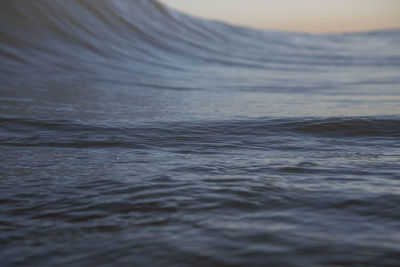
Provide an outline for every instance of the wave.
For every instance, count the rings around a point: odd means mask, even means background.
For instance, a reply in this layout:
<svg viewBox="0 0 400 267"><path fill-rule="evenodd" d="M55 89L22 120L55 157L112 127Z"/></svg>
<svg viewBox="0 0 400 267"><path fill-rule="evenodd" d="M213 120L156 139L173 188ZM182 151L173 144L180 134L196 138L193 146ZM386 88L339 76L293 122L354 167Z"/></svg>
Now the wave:
<svg viewBox="0 0 400 267"><path fill-rule="evenodd" d="M197 264L210 265L267 265L300 265L341 265L364 262L398 262L398 238L392 238L400 212L394 212L399 202L398 180L400 132L399 51L400 31L323 35L261 31L188 16L152 0L0 0L0 200L2 214L0 218L1 239L8 248L0 253L2 265L33 265L45 258L48 265L72 264L93 265L121 262L140 265ZM341 255L340 262L331 255Z"/></svg>
<svg viewBox="0 0 400 267"><path fill-rule="evenodd" d="M381 66L391 68L400 66L400 57L397 52L387 48L391 45L397 44L400 38L400 31L396 30L370 34L322 35L301 34L255 30L192 17L173 10L154 0L73 0L69 1L57 0L18 1L4 0L0 4L0 78L6 86L15 87L15 80L27 80L26 83L44 83L43 76L48 79L72 83L79 81L99 81L157 88L166 88L173 87L193 89L193 80L203 81L206 76L208 81L204 87L219 88L223 86L245 86L249 84L269 82L277 77L276 72L285 72L295 84L301 85L293 72L312 73L330 71L330 68Z"/></svg>
<svg viewBox="0 0 400 267"><path fill-rule="evenodd" d="M356 116L385 115L398 114L400 55L398 47L400 36L399 30L364 33L319 35L256 30L193 17L174 10L154 0L35 0L2 0L0 4L0 110L3 116L49 118L83 119L100 118L147 119L165 111L174 120L186 120L191 116L207 118L263 117L268 115L293 114L301 116L334 116L345 114ZM312 110L316 102L319 106Z"/></svg>
<svg viewBox="0 0 400 267"><path fill-rule="evenodd" d="M374 138L400 138L400 119L396 117L350 117L348 118L317 118L275 119L271 118L247 120L221 121L180 122L146 123L129 127L120 125L120 127L103 125L84 124L72 121L60 120L43 120L20 118L1 118L0 123L3 129L0 134L0 146L57 147L86 148L134 148L138 149L155 148L159 149L166 148L180 149L187 148L202 151L213 148L242 149L251 147L260 148L273 144L280 146L287 139L295 138L301 142L307 137L340 138L354 138L359 139L365 137L369 139Z"/></svg>

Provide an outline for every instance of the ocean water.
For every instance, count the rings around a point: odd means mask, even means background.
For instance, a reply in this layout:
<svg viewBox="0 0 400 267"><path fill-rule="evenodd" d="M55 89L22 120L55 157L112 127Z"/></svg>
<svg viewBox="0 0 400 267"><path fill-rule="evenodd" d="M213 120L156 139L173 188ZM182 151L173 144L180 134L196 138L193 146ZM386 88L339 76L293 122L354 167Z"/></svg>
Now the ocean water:
<svg viewBox="0 0 400 267"><path fill-rule="evenodd" d="M154 0L1 0L0 6L0 266L400 266L400 30L322 35L256 30L192 17L176 11Z"/></svg>

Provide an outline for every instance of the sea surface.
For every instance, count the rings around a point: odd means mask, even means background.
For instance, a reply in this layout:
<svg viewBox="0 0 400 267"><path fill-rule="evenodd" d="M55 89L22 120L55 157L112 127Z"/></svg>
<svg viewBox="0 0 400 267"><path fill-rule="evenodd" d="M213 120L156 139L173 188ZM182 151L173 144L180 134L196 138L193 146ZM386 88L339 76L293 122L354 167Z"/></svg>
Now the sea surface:
<svg viewBox="0 0 400 267"><path fill-rule="evenodd" d="M256 30L188 16L152 0L0 0L0 266L400 266L400 30L323 35Z"/></svg>

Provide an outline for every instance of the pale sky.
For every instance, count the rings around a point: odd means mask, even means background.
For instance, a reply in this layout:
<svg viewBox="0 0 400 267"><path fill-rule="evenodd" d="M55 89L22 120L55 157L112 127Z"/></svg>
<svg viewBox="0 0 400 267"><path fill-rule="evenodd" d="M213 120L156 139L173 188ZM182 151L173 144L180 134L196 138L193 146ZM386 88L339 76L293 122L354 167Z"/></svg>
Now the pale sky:
<svg viewBox="0 0 400 267"><path fill-rule="evenodd" d="M265 29L311 32L342 32L363 31L381 29L400 29L400 0L160 0L169 6L189 14L207 18L215 19L239 25Z"/></svg>

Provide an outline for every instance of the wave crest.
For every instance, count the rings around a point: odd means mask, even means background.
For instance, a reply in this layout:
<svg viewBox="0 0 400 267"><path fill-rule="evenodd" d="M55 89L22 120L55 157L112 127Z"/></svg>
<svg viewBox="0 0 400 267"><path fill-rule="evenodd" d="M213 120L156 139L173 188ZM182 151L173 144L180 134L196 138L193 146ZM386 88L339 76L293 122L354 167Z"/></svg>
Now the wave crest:
<svg viewBox="0 0 400 267"><path fill-rule="evenodd" d="M400 58L393 49L388 49L388 42L398 43L400 33L396 31L377 34L331 35L311 35L255 30L192 17L171 9L155 0L73 0L69 1L59 0L5 0L0 2L0 79L6 88L15 88L17 83L25 86L63 80L64 84L74 84L106 82L131 86L142 86L154 88L179 88L194 89L193 80L203 88L217 89L254 87L271 88L280 88L283 82L290 82L289 87L307 88L311 90L324 84L333 83L332 79L343 76L342 82L346 82L346 68L379 66L392 68L400 66ZM398 81L396 73L387 72L390 77L384 79ZM333 71L343 73L331 78L328 74ZM325 91L330 86L324 86Z"/></svg>
<svg viewBox="0 0 400 267"><path fill-rule="evenodd" d="M160 148L181 149L188 148L200 151L214 148L235 149L252 148L264 148L271 145L278 146L285 143L293 137L298 136L304 138L308 136L328 138L356 138L359 142L361 137L374 138L400 138L400 120L395 117L353 117L355 118L301 119L257 119L257 120L191 123L156 123L146 124L129 127L111 127L104 125L81 124L72 121L50 120L41 120L18 118L1 118L0 122L3 128L0 138L0 146L38 146L87 148L92 147L112 147L144 149L149 148Z"/></svg>

